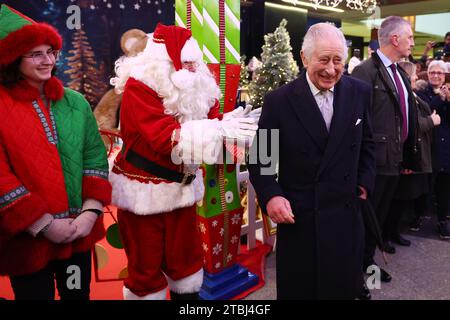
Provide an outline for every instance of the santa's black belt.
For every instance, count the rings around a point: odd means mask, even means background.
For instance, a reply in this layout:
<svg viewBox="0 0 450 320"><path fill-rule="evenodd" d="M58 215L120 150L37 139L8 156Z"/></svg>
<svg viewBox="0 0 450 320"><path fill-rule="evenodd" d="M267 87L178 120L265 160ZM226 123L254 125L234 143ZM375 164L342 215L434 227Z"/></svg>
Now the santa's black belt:
<svg viewBox="0 0 450 320"><path fill-rule="evenodd" d="M134 166L151 174L158 177L169 181L176 182L186 185L191 184L196 177L196 175L192 173L182 173L163 167L148 159L140 155L131 149L130 148L127 152L125 159Z"/></svg>

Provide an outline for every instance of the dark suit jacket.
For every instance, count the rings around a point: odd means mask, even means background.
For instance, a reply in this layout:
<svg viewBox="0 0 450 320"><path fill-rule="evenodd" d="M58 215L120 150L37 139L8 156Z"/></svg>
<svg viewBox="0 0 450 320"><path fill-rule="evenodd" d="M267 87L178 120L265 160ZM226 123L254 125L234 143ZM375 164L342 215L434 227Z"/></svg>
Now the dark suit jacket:
<svg viewBox="0 0 450 320"><path fill-rule="evenodd" d="M265 167L261 162L249 165L250 179L255 189L261 206L265 212L267 203L274 196L281 195L289 200L295 216L295 225L279 224L277 235L277 291L279 299L344 298L354 298L360 291L362 280L362 260L364 228L359 208L358 185L364 186L370 193L373 188L375 173L374 146L368 108L371 103L371 90L368 85L358 80L343 76L334 88L334 112L329 134L319 109L307 83L304 71L298 79L266 95L260 120L258 135L265 130L279 133L279 142L269 144L269 150L277 154L276 146L279 146L279 161L278 182L275 175L262 175L260 170ZM259 138L253 148L265 153L262 142Z"/></svg>
<svg viewBox="0 0 450 320"><path fill-rule="evenodd" d="M371 58L364 61L353 70L352 76L368 83L373 89L373 93L371 109L373 132L376 145L375 154L376 154L377 174L382 175L399 175L402 167L412 169L415 171L421 171L420 162L420 156L416 154L416 138L418 127L418 121L414 95L406 72L400 67L397 69L407 89L409 96L408 101L409 105L408 114L409 119L408 138L403 144L400 138L403 119L398 94L394 83L388 73L377 53L373 53Z"/></svg>

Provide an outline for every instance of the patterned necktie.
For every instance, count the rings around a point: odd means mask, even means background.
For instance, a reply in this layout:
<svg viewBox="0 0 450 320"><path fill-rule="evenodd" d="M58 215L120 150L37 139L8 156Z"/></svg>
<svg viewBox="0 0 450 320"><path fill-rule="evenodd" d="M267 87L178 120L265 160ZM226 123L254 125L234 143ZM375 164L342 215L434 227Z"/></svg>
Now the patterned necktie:
<svg viewBox="0 0 450 320"><path fill-rule="evenodd" d="M405 141L408 135L407 116L406 111L407 113L405 96L404 92L403 87L398 75L396 65L391 63L390 67L392 71L395 83L399 97L400 105L402 114L403 122L402 126L401 135L402 141Z"/></svg>
<svg viewBox="0 0 450 320"><path fill-rule="evenodd" d="M333 107L331 103L331 99L330 95L333 93L330 91L321 91L319 94L320 99L319 108L321 112L327 128L327 129L329 133L332 118L333 116Z"/></svg>

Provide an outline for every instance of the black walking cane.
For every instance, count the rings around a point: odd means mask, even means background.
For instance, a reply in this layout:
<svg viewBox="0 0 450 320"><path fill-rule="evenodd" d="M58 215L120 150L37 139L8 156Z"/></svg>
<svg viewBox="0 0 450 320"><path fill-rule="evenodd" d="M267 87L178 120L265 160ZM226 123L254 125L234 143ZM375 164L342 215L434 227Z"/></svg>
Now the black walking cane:
<svg viewBox="0 0 450 320"><path fill-rule="evenodd" d="M366 232L370 232L375 239L378 247L382 254L384 262L387 266L388 263L386 255L384 251L384 243L381 228L379 224L378 219L373 208L372 204L370 200L366 200L360 199L361 207L362 214L366 230Z"/></svg>

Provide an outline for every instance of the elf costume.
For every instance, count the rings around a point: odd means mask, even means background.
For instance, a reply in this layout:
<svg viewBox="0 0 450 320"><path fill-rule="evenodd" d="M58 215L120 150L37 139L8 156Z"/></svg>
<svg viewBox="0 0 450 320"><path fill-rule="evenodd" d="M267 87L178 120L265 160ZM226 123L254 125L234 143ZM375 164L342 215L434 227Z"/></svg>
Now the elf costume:
<svg viewBox="0 0 450 320"><path fill-rule="evenodd" d="M41 98L39 90L31 86L23 79L8 88L0 85L0 269L0 275L19 276L35 273L44 268L53 260L69 259L74 253L90 251L96 241L103 237L105 232L101 216L97 220L89 235L66 244L56 244L41 235L32 235L27 229L46 214L52 215L53 219L76 218L85 207L87 200L96 200L105 205L110 203L111 187L108 181L108 166L105 147L100 137L97 126L89 105L82 95L64 87L57 78L53 77L44 84L44 93L49 103L48 108ZM54 28L44 23L38 23L3 4L0 11L0 68L8 66L35 47L44 44L50 45L53 50L60 50L63 40Z"/></svg>

